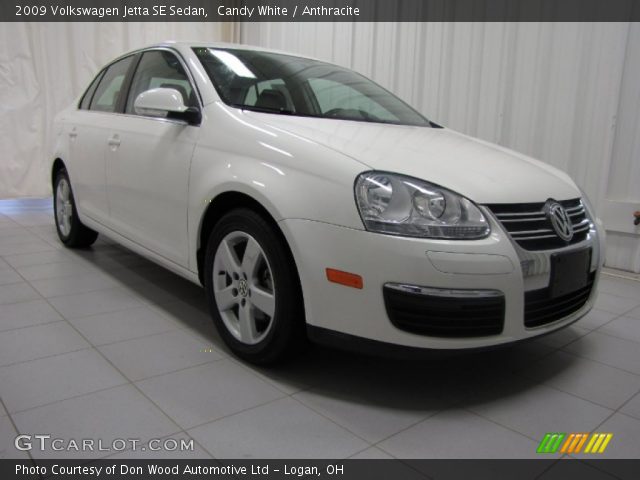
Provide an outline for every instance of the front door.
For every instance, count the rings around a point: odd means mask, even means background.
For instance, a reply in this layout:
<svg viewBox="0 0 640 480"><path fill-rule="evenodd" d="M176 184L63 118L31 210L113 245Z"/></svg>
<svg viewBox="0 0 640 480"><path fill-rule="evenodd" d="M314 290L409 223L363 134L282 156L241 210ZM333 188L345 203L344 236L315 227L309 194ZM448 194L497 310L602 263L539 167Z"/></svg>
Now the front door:
<svg viewBox="0 0 640 480"><path fill-rule="evenodd" d="M196 94L183 66L174 53L167 50L152 50L143 53L132 80L124 112L118 125L110 133L106 155L106 166L110 220L116 231L133 241L177 264L186 267L188 263L187 214L189 167L200 127L189 125L184 121L136 114L134 107L135 98L141 93L152 88L173 88L181 92L186 106L198 106Z"/></svg>

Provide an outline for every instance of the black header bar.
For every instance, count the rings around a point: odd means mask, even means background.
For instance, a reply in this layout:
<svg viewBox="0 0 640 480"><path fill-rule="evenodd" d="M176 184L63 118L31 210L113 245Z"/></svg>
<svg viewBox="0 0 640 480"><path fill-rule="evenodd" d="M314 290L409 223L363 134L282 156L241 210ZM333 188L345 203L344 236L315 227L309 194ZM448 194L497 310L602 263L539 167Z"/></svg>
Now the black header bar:
<svg viewBox="0 0 640 480"><path fill-rule="evenodd" d="M545 22L557 21L572 22L619 22L640 21L640 0L278 0L50 0L0 0L0 21L21 22L61 21L104 22L156 22L161 21L210 22L262 22L267 21L308 22L357 22L361 21L396 22L464 22L479 21L513 22L522 21Z"/></svg>

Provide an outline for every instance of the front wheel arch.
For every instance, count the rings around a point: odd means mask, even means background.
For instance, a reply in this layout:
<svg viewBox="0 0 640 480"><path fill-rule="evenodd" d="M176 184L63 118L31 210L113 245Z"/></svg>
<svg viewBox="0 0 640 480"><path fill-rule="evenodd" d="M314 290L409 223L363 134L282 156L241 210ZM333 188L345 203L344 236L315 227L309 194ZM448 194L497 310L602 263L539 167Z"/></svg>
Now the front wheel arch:
<svg viewBox="0 0 640 480"><path fill-rule="evenodd" d="M298 269L290 246L284 234L273 216L259 201L247 194L236 191L228 191L220 194L210 201L209 205L203 215L200 224L197 249L197 264L199 280L204 286L204 261L208 240L213 228L216 224L225 214L234 209L239 208L246 208L251 210L260 215L273 226L279 237L279 240L285 245L292 263L298 276L298 283L300 283Z"/></svg>

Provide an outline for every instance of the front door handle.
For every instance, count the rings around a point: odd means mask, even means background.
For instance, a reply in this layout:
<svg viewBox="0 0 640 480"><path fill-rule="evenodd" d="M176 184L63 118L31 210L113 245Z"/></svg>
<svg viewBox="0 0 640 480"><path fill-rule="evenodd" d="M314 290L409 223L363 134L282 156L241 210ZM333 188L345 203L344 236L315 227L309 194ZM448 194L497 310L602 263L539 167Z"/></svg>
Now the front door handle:
<svg viewBox="0 0 640 480"><path fill-rule="evenodd" d="M75 127L73 127L71 131L68 134L71 139L75 139L76 138L78 134Z"/></svg>
<svg viewBox="0 0 640 480"><path fill-rule="evenodd" d="M117 147L119 146L121 142L120 141L119 135L116 134L111 137L110 137L108 141L108 145L112 147Z"/></svg>

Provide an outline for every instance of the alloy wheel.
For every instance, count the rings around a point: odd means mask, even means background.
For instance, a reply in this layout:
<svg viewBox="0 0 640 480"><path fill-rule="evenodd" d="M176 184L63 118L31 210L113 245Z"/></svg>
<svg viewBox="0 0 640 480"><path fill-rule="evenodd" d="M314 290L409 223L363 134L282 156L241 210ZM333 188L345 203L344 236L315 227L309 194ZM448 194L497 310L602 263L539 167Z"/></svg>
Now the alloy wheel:
<svg viewBox="0 0 640 480"><path fill-rule="evenodd" d="M272 271L265 253L254 237L243 231L235 231L226 235L217 247L213 264L213 291L218 311L228 331L239 341L247 345L255 345L265 338L273 327L276 302Z"/></svg>
<svg viewBox="0 0 640 480"><path fill-rule="evenodd" d="M73 211L73 205L71 199L71 193L68 181L64 177L58 181L56 192L56 219L59 229L63 236L68 237L71 231Z"/></svg>

